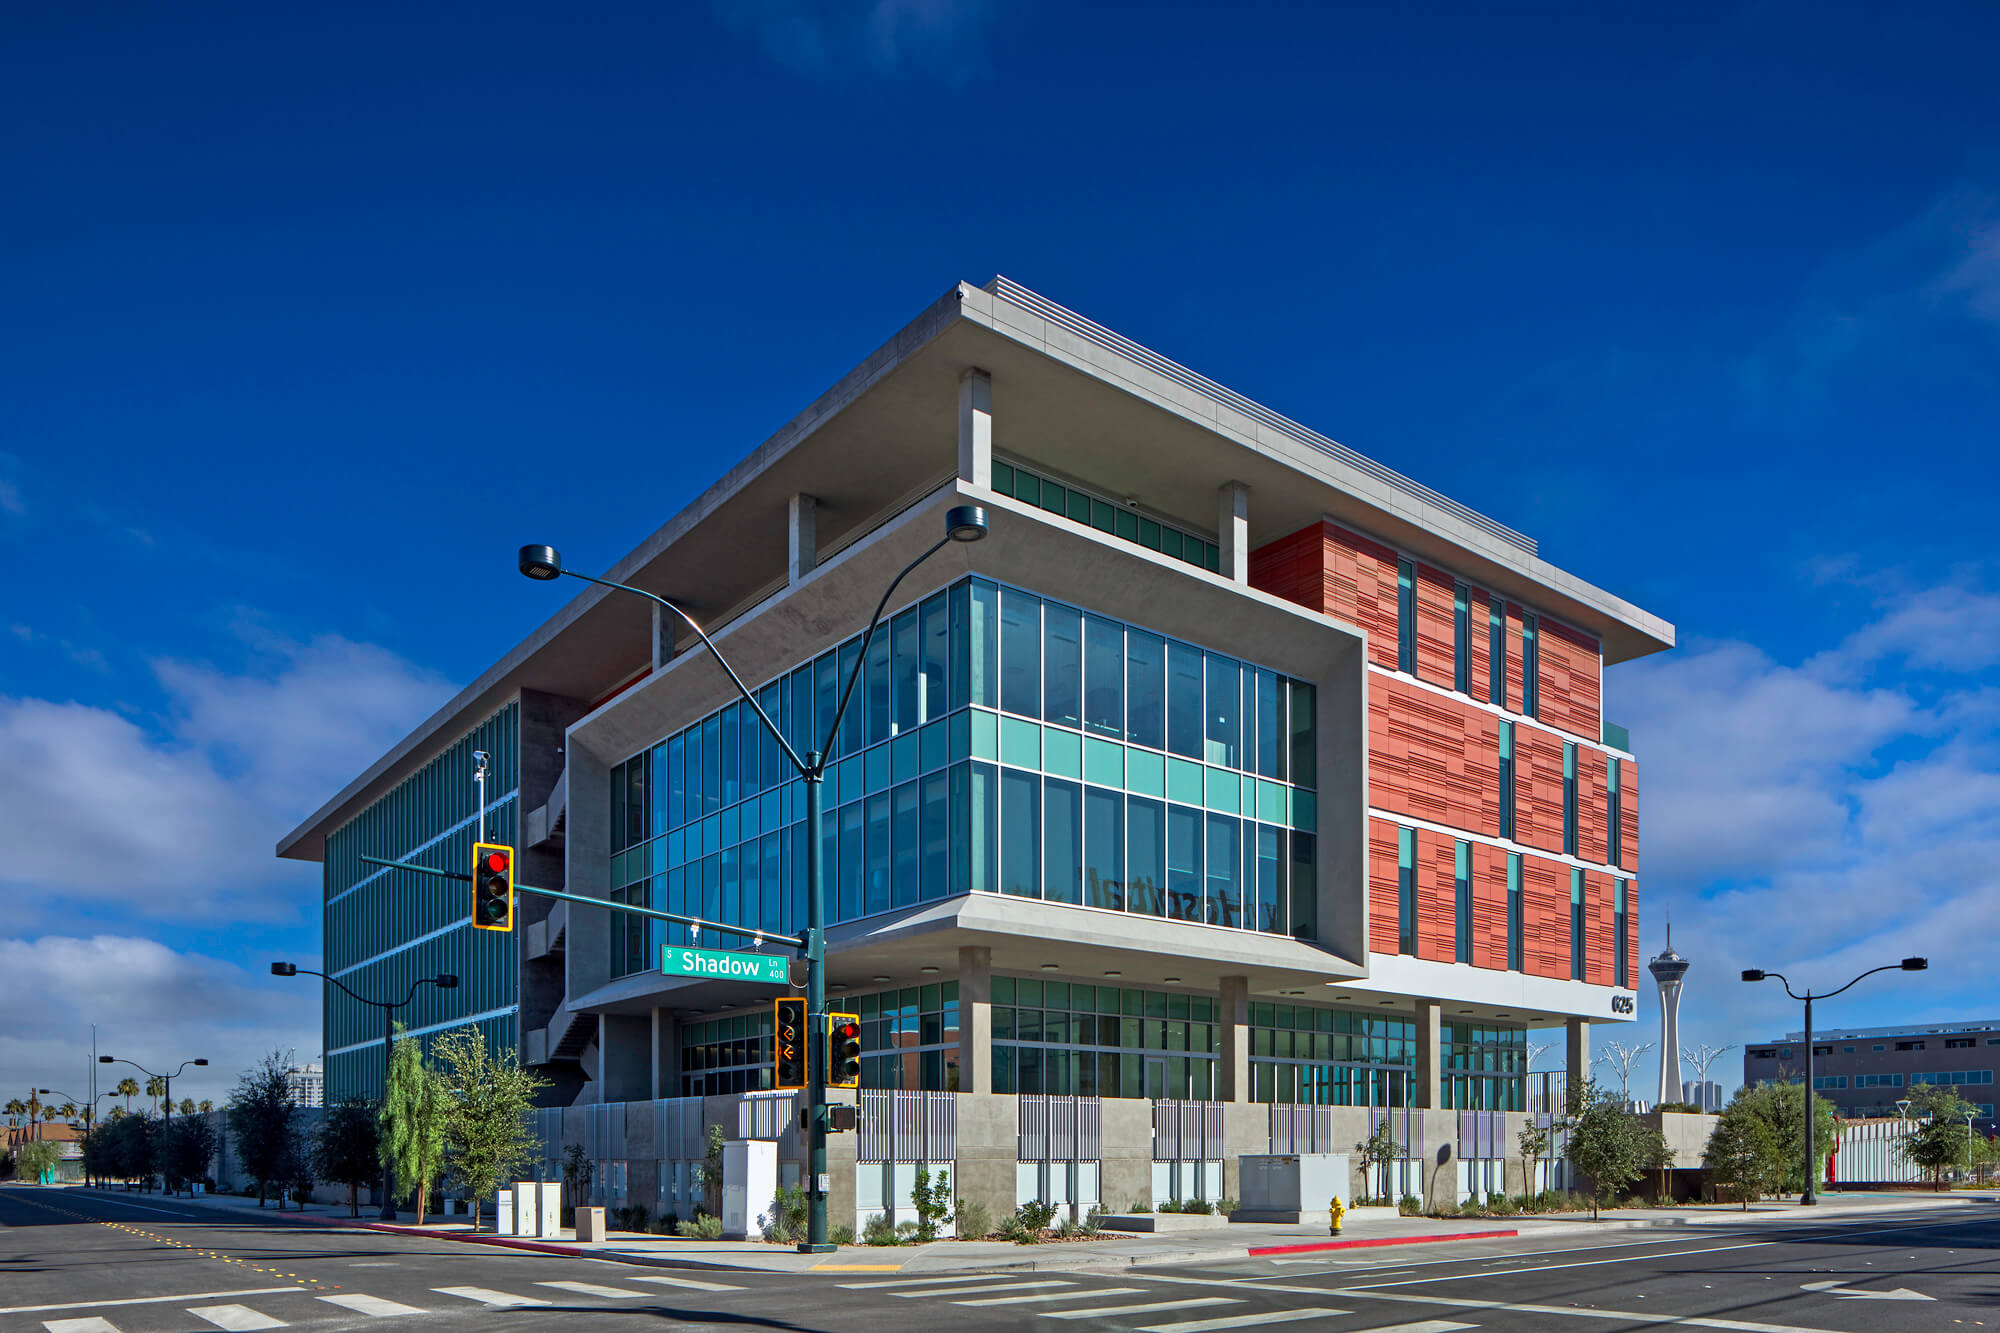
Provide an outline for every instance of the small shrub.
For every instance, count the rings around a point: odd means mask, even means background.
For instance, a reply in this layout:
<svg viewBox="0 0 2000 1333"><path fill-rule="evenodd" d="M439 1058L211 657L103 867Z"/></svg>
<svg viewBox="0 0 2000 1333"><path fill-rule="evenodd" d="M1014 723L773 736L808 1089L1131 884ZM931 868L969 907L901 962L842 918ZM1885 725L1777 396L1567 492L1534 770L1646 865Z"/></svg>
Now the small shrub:
<svg viewBox="0 0 2000 1333"><path fill-rule="evenodd" d="M1183 1202L1181 1211L1186 1214L1211 1215L1215 1212L1214 1207L1209 1201L1202 1199L1191 1199Z"/></svg>
<svg viewBox="0 0 2000 1333"><path fill-rule="evenodd" d="M1018 1244L1034 1244L1039 1242L1039 1234L1029 1229L1017 1213L1002 1220L997 1233L1000 1239Z"/></svg>
<svg viewBox="0 0 2000 1333"><path fill-rule="evenodd" d="M1100 1233L1104 1211L1100 1205L1093 1205L1089 1210L1084 1219L1081 1228L1083 1234L1094 1237Z"/></svg>
<svg viewBox="0 0 2000 1333"><path fill-rule="evenodd" d="M703 1240L721 1240L723 1226L721 1218L707 1214L701 1214L693 1219L680 1221L677 1226L677 1233L683 1238Z"/></svg>
<svg viewBox="0 0 2000 1333"><path fill-rule="evenodd" d="M1503 1217L1515 1215L1517 1208L1514 1200L1508 1196L1496 1194L1488 1196L1488 1210L1495 1216Z"/></svg>
<svg viewBox="0 0 2000 1333"><path fill-rule="evenodd" d="M872 1246L894 1246L900 1243L896 1227L886 1214L877 1214L869 1219L863 1229L861 1238L864 1244Z"/></svg>
<svg viewBox="0 0 2000 1333"><path fill-rule="evenodd" d="M1220 1215L1230 1216L1237 1210L1238 1201L1232 1198L1223 1198L1216 1204L1216 1210Z"/></svg>
<svg viewBox="0 0 2000 1333"><path fill-rule="evenodd" d="M938 1238L940 1228L953 1222L950 1172L939 1171L934 1182L928 1168L920 1167L916 1174L910 1200L918 1218L911 1225L920 1243L930 1243Z"/></svg>
<svg viewBox="0 0 2000 1333"><path fill-rule="evenodd" d="M1177 1214L1184 1211L1182 1202L1170 1199L1160 1202L1157 1206L1157 1211L1164 1214L1169 1213Z"/></svg>
<svg viewBox="0 0 2000 1333"><path fill-rule="evenodd" d="M809 1200L802 1187L781 1187L775 1193L769 1215L770 1219L762 1229L763 1237L767 1242L779 1244L795 1244L805 1236L809 1213Z"/></svg>
<svg viewBox="0 0 2000 1333"><path fill-rule="evenodd" d="M839 1224L829 1227L829 1242L837 1246L848 1246L855 1244L855 1231L851 1225Z"/></svg>
<svg viewBox="0 0 2000 1333"><path fill-rule="evenodd" d="M1033 1200L1020 1206L1017 1213L1030 1228L1039 1231L1049 1227L1056 1213L1056 1205L1047 1201Z"/></svg>
<svg viewBox="0 0 2000 1333"><path fill-rule="evenodd" d="M991 1234L992 1226L990 1211L984 1203L962 1199L957 1203L957 1220L958 1234L961 1239L974 1240L982 1239Z"/></svg>
<svg viewBox="0 0 2000 1333"><path fill-rule="evenodd" d="M1082 1224L1066 1216L1056 1228L1056 1233L1059 1238L1067 1240L1072 1240L1084 1234Z"/></svg>
<svg viewBox="0 0 2000 1333"><path fill-rule="evenodd" d="M1397 1205L1400 1216L1416 1216L1422 1214L1422 1204L1414 1194L1407 1194L1398 1201Z"/></svg>
<svg viewBox="0 0 2000 1333"><path fill-rule="evenodd" d="M1134 1202L1130 1211L1135 1214L1148 1214L1154 1211L1152 1200L1142 1199Z"/></svg>

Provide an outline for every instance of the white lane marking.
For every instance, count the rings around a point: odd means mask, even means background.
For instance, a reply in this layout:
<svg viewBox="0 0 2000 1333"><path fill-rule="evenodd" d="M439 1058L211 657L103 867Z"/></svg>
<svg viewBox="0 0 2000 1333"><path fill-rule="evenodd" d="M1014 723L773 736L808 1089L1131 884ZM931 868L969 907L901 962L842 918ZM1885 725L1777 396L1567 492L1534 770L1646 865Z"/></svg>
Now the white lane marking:
<svg viewBox="0 0 2000 1333"><path fill-rule="evenodd" d="M320 1295L319 1300L357 1313L374 1317L400 1316L425 1313L422 1309L394 1301L365 1294Z"/></svg>
<svg viewBox="0 0 2000 1333"><path fill-rule="evenodd" d="M1475 1272L1400 1279L1396 1281L1361 1285L1346 1289L1363 1291L1381 1287L1392 1287L1430 1283L1460 1281L1525 1273L1539 1273L1581 1267L1640 1262L1628 1257L1617 1257L1553 1264L1537 1264L1509 1269L1480 1269ZM1645 1256L1645 1260L1662 1259L1770 1246L1781 1242L1763 1241L1721 1246L1709 1246L1698 1249Z"/></svg>
<svg viewBox="0 0 2000 1333"><path fill-rule="evenodd" d="M664 1276L638 1276L629 1280L707 1291L738 1291L746 1289L735 1285Z"/></svg>
<svg viewBox="0 0 2000 1333"><path fill-rule="evenodd" d="M1825 1330L1799 1326L1705 1317L1633 1312L1611 1309L1512 1303L1503 1301L1364 1291L1335 1291L1317 1293L1337 1297L1349 1295L1365 1300L1378 1300L1467 1309L1593 1319L1649 1325L1671 1325L1729 1330L1733 1333L1825 1333Z"/></svg>
<svg viewBox="0 0 2000 1333"><path fill-rule="evenodd" d="M1078 1310L1040 1312L1039 1317L1051 1319L1074 1319L1134 1315L1166 1310L1198 1307L1240 1302L1236 1298L1218 1297L1206 1297L1163 1302L1155 1302L1127 1305L1101 1306Z"/></svg>
<svg viewBox="0 0 2000 1333"><path fill-rule="evenodd" d="M533 1285L560 1290L576 1294L601 1298L643 1298L651 1293L625 1288L620 1288L575 1281L538 1281Z"/></svg>
<svg viewBox="0 0 2000 1333"><path fill-rule="evenodd" d="M986 1285L950 1288L945 1290L901 1291L889 1293L894 1296L904 1298L955 1298L962 1295L995 1292L1014 1292L1053 1287L1074 1287L1075 1283L1065 1280L1031 1281L1019 1281L1009 1280ZM982 1277L991 1278L992 1274L983 1274ZM1087 1292L1077 1292L1081 1296Z"/></svg>
<svg viewBox="0 0 2000 1333"><path fill-rule="evenodd" d="M1308 1318L1334 1318L1351 1312L1339 1309L1309 1307L1294 1309L1176 1322L1142 1327L1136 1333L1214 1333L1219 1330L1266 1325ZM1446 1333L1471 1326L1461 1324L1437 1322L1434 1328L1422 1328L1421 1333ZM1397 1326L1404 1333L1420 1333L1418 1325ZM1367 1330L1367 1333L1399 1333L1395 1329Z"/></svg>
<svg viewBox="0 0 2000 1333"><path fill-rule="evenodd" d="M1867 1299L1913 1301L1932 1301L1936 1298L1907 1288L1899 1288L1888 1291L1850 1288L1837 1281L1802 1284L1802 1290L1829 1294L1842 1299Z"/></svg>
<svg viewBox="0 0 2000 1333"><path fill-rule="evenodd" d="M844 1289L865 1289L888 1288L955 1283L990 1280L992 1274L981 1273L965 1275L853 1282L845 1282L836 1284Z"/></svg>
<svg viewBox="0 0 2000 1333"><path fill-rule="evenodd" d="M99 1300L0 1308L0 1315L164 1303L283 1293L303 1290L303 1286L291 1285L263 1288L151 1297Z"/></svg>
<svg viewBox="0 0 2000 1333"><path fill-rule="evenodd" d="M475 1286L436 1287L431 1290L437 1293L491 1306L507 1307L524 1306L544 1306L552 1303L538 1298L516 1296L503 1292Z"/></svg>
<svg viewBox="0 0 2000 1333"><path fill-rule="evenodd" d="M288 1326L282 1321L273 1319L245 1306L232 1304L202 1307L190 1307L187 1312L231 1333L242 1333Z"/></svg>
<svg viewBox="0 0 2000 1333"><path fill-rule="evenodd" d="M1118 1295L1136 1294L1142 1292L1143 1288L1113 1287L1015 1296L987 1297L974 1300L953 1300L954 1304L972 1307L1000 1306L1027 1303L1097 1298ZM936 1294L956 1296L958 1292Z"/></svg>
<svg viewBox="0 0 2000 1333"><path fill-rule="evenodd" d="M121 1333L115 1326L99 1316L43 1321L42 1327L49 1333Z"/></svg>

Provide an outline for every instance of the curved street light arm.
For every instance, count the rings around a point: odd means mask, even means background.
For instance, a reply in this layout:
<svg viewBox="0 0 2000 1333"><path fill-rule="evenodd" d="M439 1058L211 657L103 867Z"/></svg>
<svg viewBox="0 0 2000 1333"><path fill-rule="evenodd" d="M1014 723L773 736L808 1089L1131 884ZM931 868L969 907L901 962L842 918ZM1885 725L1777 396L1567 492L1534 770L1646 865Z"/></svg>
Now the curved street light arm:
<svg viewBox="0 0 2000 1333"><path fill-rule="evenodd" d="M671 611L693 629L767 728L776 739L787 757L803 776L809 769L801 759L702 627L680 607L665 597L634 586L597 578L564 568L561 574L605 587L631 592L655 602Z"/></svg>
<svg viewBox="0 0 2000 1333"><path fill-rule="evenodd" d="M863 636L853 670L846 683L827 734L825 744L819 749L820 759L817 771L823 772L832 753L834 740L861 671L865 665L868 649L890 599L902 580L932 555L953 540L948 534L939 540L904 568L888 586L882 596Z"/></svg>
<svg viewBox="0 0 2000 1333"><path fill-rule="evenodd" d="M1896 970L1902 970L1901 964L1892 964L1871 969L1862 973L1838 989L1812 998L1819 999L1830 998L1839 994L1850 988L1860 980L1883 971Z"/></svg>
<svg viewBox="0 0 2000 1333"><path fill-rule="evenodd" d="M127 1064L145 1074L150 1078L158 1078L162 1076L156 1074L133 1061L123 1059L104 1057L100 1062L119 1063Z"/></svg>

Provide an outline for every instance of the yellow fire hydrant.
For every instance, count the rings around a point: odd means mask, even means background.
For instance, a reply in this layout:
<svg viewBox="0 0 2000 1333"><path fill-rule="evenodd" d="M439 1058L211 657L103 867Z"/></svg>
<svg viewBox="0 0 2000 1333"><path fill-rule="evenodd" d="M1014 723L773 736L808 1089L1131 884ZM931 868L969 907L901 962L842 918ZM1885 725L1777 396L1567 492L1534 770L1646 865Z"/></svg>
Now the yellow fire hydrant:
<svg viewBox="0 0 2000 1333"><path fill-rule="evenodd" d="M1338 1196L1333 1196L1330 1201L1330 1234L1335 1235L1340 1234L1346 1209Z"/></svg>

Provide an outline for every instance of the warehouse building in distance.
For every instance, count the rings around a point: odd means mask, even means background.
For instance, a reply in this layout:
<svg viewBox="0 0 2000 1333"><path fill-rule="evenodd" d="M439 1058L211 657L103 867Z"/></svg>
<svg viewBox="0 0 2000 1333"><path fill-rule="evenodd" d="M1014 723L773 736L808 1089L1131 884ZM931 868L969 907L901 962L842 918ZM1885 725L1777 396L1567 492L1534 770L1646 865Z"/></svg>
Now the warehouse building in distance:
<svg viewBox="0 0 2000 1333"><path fill-rule="evenodd" d="M1196 1107L1187 1190L1224 1188L1204 1164L1320 1135L1395 1113L1413 1158L1456 1143L1461 1188L1499 1188L1506 1118L1527 1114L1528 1033L1561 1028L1571 1070L1587 1069L1590 1024L1631 1022L1638 1000L1638 763L1624 731L1605 719L1605 668L1673 645L1671 625L1543 560L1533 540L1004 279L955 287L604 574L687 606L801 754L822 744L841 683L860 670L825 787L830 991L864 1021L863 1112L891 1090L955 1098L951 1133L966 1185L995 1197L1065 1188L1124 1204L1161 1140L1161 1108ZM324 864L326 970L364 994L400 994L412 978L455 971L459 990L424 988L409 1026L424 1033L473 1022L550 1078L561 1134L589 1133L624 1198L676 1207L682 1098L753 1100L773 1084L770 987L662 974L661 951L687 931L524 896L512 935L470 929L463 895L361 856L463 868L475 833L474 752L487 754L486 836L518 846L521 881L743 924L745 937L701 944L784 953L805 922L802 784L696 636L637 596L589 585L289 836L278 854ZM382 1055L375 1015L328 989L325 1039L328 1100L376 1091ZM1069 1129L1066 1185L1014 1156L1055 1140L1019 1119L1050 1095L1086 1101L1094 1130ZM942 534L947 509L982 505L987 539L947 546L903 581L864 660L859 639L884 587ZM494 555L495 595L551 599ZM560 516L519 538L562 542Z"/></svg>

